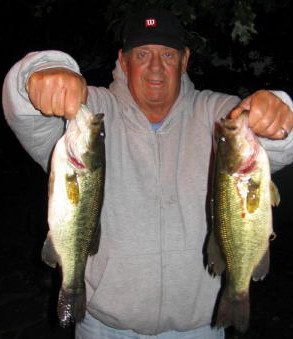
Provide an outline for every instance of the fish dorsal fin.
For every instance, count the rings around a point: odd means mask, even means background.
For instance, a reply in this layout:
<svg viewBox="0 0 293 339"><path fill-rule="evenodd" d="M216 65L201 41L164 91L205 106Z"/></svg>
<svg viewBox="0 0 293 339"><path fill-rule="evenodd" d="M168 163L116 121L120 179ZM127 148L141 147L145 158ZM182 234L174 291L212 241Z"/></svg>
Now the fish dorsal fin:
<svg viewBox="0 0 293 339"><path fill-rule="evenodd" d="M271 202L272 206L278 206L280 202L280 195L277 187L272 180L270 183L270 190Z"/></svg>

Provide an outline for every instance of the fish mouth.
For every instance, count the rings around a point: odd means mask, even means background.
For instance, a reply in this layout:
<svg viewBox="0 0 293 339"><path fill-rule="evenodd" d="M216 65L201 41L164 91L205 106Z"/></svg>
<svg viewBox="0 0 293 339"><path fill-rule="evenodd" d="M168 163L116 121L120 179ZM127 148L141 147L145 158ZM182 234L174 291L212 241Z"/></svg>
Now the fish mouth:
<svg viewBox="0 0 293 339"><path fill-rule="evenodd" d="M240 115L237 120L229 119L230 118L221 120L227 135L234 136L241 134L243 135L240 139L244 139L245 141L238 149L237 153L242 154L240 153L246 154L245 157L240 157L243 161L240 162L233 171L239 175L244 175L250 172L255 168L256 164L256 159L258 155L259 151L259 143L255 135L252 131L248 126L248 111L244 110Z"/></svg>
<svg viewBox="0 0 293 339"><path fill-rule="evenodd" d="M247 137L253 140L251 140L252 147L252 151L250 155L247 158L240 166L239 170L237 172L240 174L246 174L253 170L255 167L256 163L256 159L259 151L259 147L258 143L255 139L254 135L251 132L250 135Z"/></svg>

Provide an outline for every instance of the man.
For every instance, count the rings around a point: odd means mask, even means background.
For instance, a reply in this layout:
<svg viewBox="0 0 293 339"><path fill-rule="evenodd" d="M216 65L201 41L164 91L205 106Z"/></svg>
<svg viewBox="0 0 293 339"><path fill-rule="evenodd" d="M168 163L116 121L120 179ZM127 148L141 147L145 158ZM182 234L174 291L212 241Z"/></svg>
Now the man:
<svg viewBox="0 0 293 339"><path fill-rule="evenodd" d="M291 131L293 125L292 102L285 92L258 91L242 102L236 97L208 91L196 91L186 72L190 51L184 44L182 28L174 16L165 10L148 10L134 15L127 21L123 43L113 75L114 80L108 89L87 86L75 61L67 54L57 51L34 52L28 55L13 67L6 77L3 93L3 103L7 120L27 151L47 170L50 154L54 145L65 129L63 117L70 119L74 117L81 103L86 103L92 112L105 112L106 146L106 171L105 196L101 219L102 233L98 254L88 259L86 274L87 300L87 314L85 320L76 326L76 338L92 339L97 338L189 338L224 338L224 330L210 327L221 280L210 276L204 267L202 250L207 231L205 208L207 193L208 172L214 123L221 117L231 113L231 118L236 118L244 108L249 110L249 125L262 138L271 160L272 170L277 170L293 161L293 143Z"/></svg>

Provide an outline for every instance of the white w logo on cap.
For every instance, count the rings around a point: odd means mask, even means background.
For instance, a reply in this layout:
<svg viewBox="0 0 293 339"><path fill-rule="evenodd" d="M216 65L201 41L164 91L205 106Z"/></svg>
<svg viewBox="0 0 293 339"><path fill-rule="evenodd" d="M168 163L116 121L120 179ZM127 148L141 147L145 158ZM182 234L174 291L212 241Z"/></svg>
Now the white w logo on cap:
<svg viewBox="0 0 293 339"><path fill-rule="evenodd" d="M148 18L150 19L146 19L145 22L145 27L153 27L157 26L157 24L156 19L152 18Z"/></svg>

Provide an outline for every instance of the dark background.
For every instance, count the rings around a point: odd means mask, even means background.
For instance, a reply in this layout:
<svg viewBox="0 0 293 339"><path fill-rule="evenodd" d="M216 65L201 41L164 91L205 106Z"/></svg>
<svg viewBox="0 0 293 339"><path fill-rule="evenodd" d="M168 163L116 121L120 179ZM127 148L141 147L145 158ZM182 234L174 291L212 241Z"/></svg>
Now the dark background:
<svg viewBox="0 0 293 339"><path fill-rule="evenodd" d="M199 89L207 88L238 95L245 96L257 89L264 88L285 90L292 96L292 56L292 1L243 1L246 7L239 7L239 1L138 1L103 1L54 0L16 1L0 0L1 55L0 72L1 85L10 67L27 53L31 51L49 49L59 49L69 53L77 60L89 84L107 86L111 80L111 73L119 46L119 33L126 14L131 9L157 3L173 10L184 20L186 29L193 33L190 45L194 51L189 70L191 78ZM0 339L33 338L71 338L74 331L58 328L55 310L59 283L59 274L41 262L40 253L47 231L47 175L25 152L10 130L1 113L0 124L0 200L1 212L0 261L1 272L0 277ZM251 324L247 333L241 336L233 331L228 331L228 338L293 338L293 255L292 242L293 238L292 195L292 165L272 176L281 193L281 205L274 209L274 227L278 237L271 243L271 271L264 281L251 284ZM231 31L238 19L243 24L253 22L256 32L247 43L231 38ZM191 13L196 14L196 18L190 23ZM244 32L238 36L246 37Z"/></svg>

